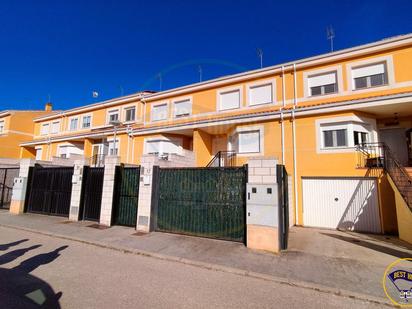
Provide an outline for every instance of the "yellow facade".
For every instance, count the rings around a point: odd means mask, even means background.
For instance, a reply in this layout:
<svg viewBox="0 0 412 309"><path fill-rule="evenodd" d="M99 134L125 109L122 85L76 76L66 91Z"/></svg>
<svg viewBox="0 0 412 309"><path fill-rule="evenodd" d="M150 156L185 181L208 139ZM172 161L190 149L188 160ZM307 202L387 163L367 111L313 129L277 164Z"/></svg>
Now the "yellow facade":
<svg viewBox="0 0 412 309"><path fill-rule="evenodd" d="M367 119L374 130L371 134L377 142L382 130L392 126L412 129L412 46L412 36L408 35L346 50L204 82L157 93L144 92L70 110L52 116L36 118L34 128L34 139L23 144L21 156L35 156L35 148L42 147L42 160L48 160L59 155L59 148L69 142L77 144L85 157L91 157L99 145L114 138L114 129L110 123L110 113L119 110L118 118L123 124L116 129L120 157L122 163L139 164L141 156L147 152L146 141L158 138L170 140L176 138L181 139L181 149L195 152L196 166L206 166L217 152L228 150L236 134L250 130L260 131L259 153L237 153L236 160L238 165L246 164L251 156L275 156L286 168L292 179L292 196L296 224L303 224L302 177L359 177L372 176L378 178L380 209L383 231L396 232L397 228L394 192L384 174L370 175L371 171L357 166L358 155L354 149L336 149L329 151L322 149L322 132L320 127L329 120L338 124L349 119ZM356 69L381 65L385 68L386 79L383 85L354 90ZM309 84L311 78L331 72L335 75L336 91L329 94L311 96ZM252 94L253 88L268 84L271 90L271 101L266 104L253 105ZM225 110L221 109L223 94L235 91L239 98L239 106ZM55 133L41 134L42 125L59 121L59 131ZM190 111L181 117L177 116L179 102L185 102L191 106ZM127 122L126 112L129 107L135 107L135 120ZM91 126L82 130L83 117L91 115ZM71 119L78 117L78 126L71 130ZM155 110L159 110L165 106L157 116L158 120L154 120Z"/></svg>
<svg viewBox="0 0 412 309"><path fill-rule="evenodd" d="M50 111L12 111L0 112L0 122L1 126L0 135L0 158L20 158L30 154L25 153L21 154L20 144L27 141L31 141L33 138L34 124L33 119L50 113Z"/></svg>

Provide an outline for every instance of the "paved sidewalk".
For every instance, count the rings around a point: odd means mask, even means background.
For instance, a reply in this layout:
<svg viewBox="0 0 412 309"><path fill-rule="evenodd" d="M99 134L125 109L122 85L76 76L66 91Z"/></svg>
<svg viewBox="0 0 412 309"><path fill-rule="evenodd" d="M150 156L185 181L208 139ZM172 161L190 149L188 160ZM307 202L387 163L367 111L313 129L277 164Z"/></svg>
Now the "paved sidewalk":
<svg viewBox="0 0 412 309"><path fill-rule="evenodd" d="M398 257L412 256L412 248L399 241L382 242L385 238L381 239L366 235L360 235L361 240L355 238L360 234L351 234L335 231L295 228L291 228L290 250L277 255L249 250L243 244L216 240L155 232L143 235L135 235L136 231L132 228L117 226L106 229L98 229L89 227L93 222L69 222L65 218L28 214L17 216L11 215L3 210L0 214L0 226L29 230L97 245L161 258L178 260L182 262L213 269L231 271L235 270L239 273L259 275L269 280L282 281L327 291L352 295L366 295L373 299L379 299L383 302L387 302L381 284L382 276L386 267ZM313 246L308 245L312 238L314 242Z"/></svg>

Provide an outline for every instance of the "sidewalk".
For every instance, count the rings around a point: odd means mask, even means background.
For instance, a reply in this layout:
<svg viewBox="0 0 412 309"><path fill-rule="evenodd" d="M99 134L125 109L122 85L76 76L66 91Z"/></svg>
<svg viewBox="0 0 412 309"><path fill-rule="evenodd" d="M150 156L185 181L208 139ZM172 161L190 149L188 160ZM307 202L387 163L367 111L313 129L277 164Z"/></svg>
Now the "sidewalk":
<svg viewBox="0 0 412 309"><path fill-rule="evenodd" d="M27 230L53 236L75 240L91 244L158 258L172 260L207 268L258 277L293 285L297 285L328 292L388 303L381 285L382 276L387 265L386 261L394 261L397 257L388 255L385 259L372 259L368 261L364 259L356 259L356 253L353 258L349 257L342 258L329 255L324 255L320 252L300 251L296 246L291 246L291 250L277 255L249 250L243 244L225 241L154 232L149 234L137 235L136 231L132 228L117 226L106 229L97 229L89 226L95 224L91 222L70 222L65 218L28 214L17 216L11 215L7 212L0 211L0 226ZM292 239L297 237L298 233L306 233L305 229L294 228L290 231ZM397 251L412 256L412 251L404 248ZM337 238L330 237L331 241L343 241ZM359 251L372 249L359 247ZM350 249L357 250L357 246Z"/></svg>

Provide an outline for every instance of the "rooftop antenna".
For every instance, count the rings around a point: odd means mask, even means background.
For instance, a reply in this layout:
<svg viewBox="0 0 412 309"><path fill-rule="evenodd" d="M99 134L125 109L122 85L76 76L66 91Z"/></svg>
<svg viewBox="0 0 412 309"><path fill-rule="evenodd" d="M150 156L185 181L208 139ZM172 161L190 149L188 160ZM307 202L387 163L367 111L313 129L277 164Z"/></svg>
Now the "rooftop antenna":
<svg viewBox="0 0 412 309"><path fill-rule="evenodd" d="M161 92L162 90L162 73L160 73L156 76L159 78L159 86Z"/></svg>
<svg viewBox="0 0 412 309"><path fill-rule="evenodd" d="M48 94L48 102L51 102L51 96L52 95Z"/></svg>
<svg viewBox="0 0 412 309"><path fill-rule="evenodd" d="M257 55L259 59L260 57L260 68L263 68L263 50L261 48L257 48Z"/></svg>
<svg viewBox="0 0 412 309"><path fill-rule="evenodd" d="M334 49L333 44L333 40L335 37L335 33L333 27L331 25L326 28L327 40L330 40L331 51L332 53Z"/></svg>
<svg viewBox="0 0 412 309"><path fill-rule="evenodd" d="M99 94L97 91L92 91L92 97L94 98L98 98Z"/></svg>
<svg viewBox="0 0 412 309"><path fill-rule="evenodd" d="M124 94L124 90L122 86L120 84L119 86L120 92L120 96L123 96Z"/></svg>
<svg viewBox="0 0 412 309"><path fill-rule="evenodd" d="M199 77L199 81L202 82L202 76L203 70L202 72L202 67L200 64L198 67Z"/></svg>

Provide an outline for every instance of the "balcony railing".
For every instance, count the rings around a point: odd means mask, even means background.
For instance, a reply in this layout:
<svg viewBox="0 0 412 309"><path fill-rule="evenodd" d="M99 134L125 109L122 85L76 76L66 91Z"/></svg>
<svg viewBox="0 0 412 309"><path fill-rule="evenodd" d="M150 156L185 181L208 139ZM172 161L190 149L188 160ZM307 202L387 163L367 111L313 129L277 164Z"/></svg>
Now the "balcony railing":
<svg viewBox="0 0 412 309"><path fill-rule="evenodd" d="M104 154L97 154L90 157L90 166L95 167L104 167L105 156L107 156Z"/></svg>
<svg viewBox="0 0 412 309"><path fill-rule="evenodd" d="M207 167L227 167L236 166L236 152L234 151L219 151L207 165Z"/></svg>
<svg viewBox="0 0 412 309"><path fill-rule="evenodd" d="M375 168L383 168L389 175L412 212L412 178L406 169L401 165L387 145L383 143L366 143L357 146L358 158L358 167Z"/></svg>

